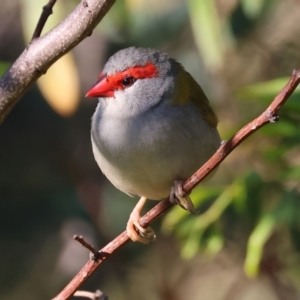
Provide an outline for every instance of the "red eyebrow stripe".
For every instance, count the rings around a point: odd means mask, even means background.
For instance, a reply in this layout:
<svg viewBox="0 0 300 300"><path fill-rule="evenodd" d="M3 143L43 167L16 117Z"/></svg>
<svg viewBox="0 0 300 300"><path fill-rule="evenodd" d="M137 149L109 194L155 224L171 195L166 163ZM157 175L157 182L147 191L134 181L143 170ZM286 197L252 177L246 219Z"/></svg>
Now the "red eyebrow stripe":
<svg viewBox="0 0 300 300"><path fill-rule="evenodd" d="M159 73L155 65L151 63L148 63L144 66L137 66L129 68L121 72L118 72L112 75L107 76L106 81L107 79L107 82L114 90L119 89L124 89L123 85L122 84L122 80L126 77L133 77L136 79L141 79L157 77Z"/></svg>

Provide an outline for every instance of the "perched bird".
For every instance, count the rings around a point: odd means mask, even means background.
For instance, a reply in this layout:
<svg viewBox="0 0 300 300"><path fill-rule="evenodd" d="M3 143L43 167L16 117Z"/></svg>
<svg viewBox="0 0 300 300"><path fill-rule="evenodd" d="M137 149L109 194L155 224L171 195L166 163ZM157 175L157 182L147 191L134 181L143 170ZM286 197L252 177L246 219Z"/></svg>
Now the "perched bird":
<svg viewBox="0 0 300 300"><path fill-rule="evenodd" d="M172 189L172 196L187 210L194 211L194 207L189 197L182 192L182 183L210 158L220 145L220 138L216 128L218 121L202 89L189 73L185 70L181 64L164 53L151 49L130 47L122 50L110 57L96 83L87 93L86 97L99 97L99 102L92 119L91 139L95 159L104 174L116 188L130 195L137 195L141 197L131 214L127 226L127 234L133 241L137 241L147 244L155 239L155 234L150 227L145 229L140 226L139 221L142 208L147 199L160 200L168 196Z"/></svg>

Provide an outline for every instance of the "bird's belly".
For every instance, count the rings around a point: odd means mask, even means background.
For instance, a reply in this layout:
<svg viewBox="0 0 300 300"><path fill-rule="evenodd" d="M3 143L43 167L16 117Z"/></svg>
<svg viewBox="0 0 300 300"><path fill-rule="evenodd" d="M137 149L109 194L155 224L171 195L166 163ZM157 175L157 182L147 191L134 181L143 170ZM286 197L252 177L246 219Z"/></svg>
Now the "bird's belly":
<svg viewBox="0 0 300 300"><path fill-rule="evenodd" d="M149 164L143 159L141 160L142 155L136 156L128 153L120 155L118 159L113 159L109 156L106 156L99 151L98 147L93 146L93 150L95 158L99 166L103 173L116 188L128 194L148 197L148 199L159 200L165 197L169 194L172 183L172 179L173 177L171 173L168 169L162 169L160 165L156 164Z"/></svg>
<svg viewBox="0 0 300 300"><path fill-rule="evenodd" d="M214 152L219 144L219 137L216 129L209 128L211 132L207 135L202 135L188 129L191 123L182 124L177 122L161 122L159 123L144 119L133 122L120 122L116 120L107 120L98 124L94 124L92 128L92 141L94 156L100 168L104 174L117 188L126 193L142 196L155 200L159 200L169 195L174 180L186 179L200 167ZM200 132L204 122L201 120L199 127ZM182 125L186 126L186 130L182 130ZM195 124L191 126L194 128Z"/></svg>

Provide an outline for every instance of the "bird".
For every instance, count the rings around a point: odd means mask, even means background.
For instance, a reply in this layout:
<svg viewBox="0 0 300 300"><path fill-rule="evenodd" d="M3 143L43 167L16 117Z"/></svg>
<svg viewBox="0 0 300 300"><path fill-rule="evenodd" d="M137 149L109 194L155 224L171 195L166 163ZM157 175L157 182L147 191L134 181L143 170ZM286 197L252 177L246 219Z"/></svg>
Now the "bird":
<svg viewBox="0 0 300 300"><path fill-rule="evenodd" d="M183 192L182 187L184 181L189 177L213 155L220 145L220 136L217 129L218 119L211 107L208 99L200 86L181 64L167 54L151 48L144 48L131 47L118 51L108 59L96 82L87 93L85 97L98 97L99 101L95 112L92 118L91 135L92 148L95 159L102 172L116 188L129 195L140 197L129 218L126 228L127 234L131 240L147 244L153 242L156 236L151 227L143 228L139 223L143 206L147 199L154 200L162 200L171 194L170 199L191 212L195 212L194 206L189 196Z"/></svg>

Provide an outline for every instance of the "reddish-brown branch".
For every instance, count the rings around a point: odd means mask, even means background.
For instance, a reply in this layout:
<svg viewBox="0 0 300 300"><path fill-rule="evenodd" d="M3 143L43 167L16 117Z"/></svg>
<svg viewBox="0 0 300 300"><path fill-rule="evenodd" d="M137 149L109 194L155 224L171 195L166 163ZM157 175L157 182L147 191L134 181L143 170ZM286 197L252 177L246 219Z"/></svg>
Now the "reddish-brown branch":
<svg viewBox="0 0 300 300"><path fill-rule="evenodd" d="M223 142L217 151L198 171L185 181L183 188L186 192L189 192L208 175L244 140L264 125L268 123L275 123L278 119L277 113L281 107L300 83L300 70L295 70L287 84L275 98L266 110L262 114L239 130L230 140ZM129 241L126 231L125 231L99 251L100 257L98 261L90 260L87 263L63 290L58 296L53 299L58 300L62 300L69 299L74 293L106 259ZM141 226L146 227L174 205L168 199L162 201L148 212L140 219Z"/></svg>
<svg viewBox="0 0 300 300"><path fill-rule="evenodd" d="M56 0L49 0L49 2L43 8L42 13L40 17L34 32L31 40L33 40L36 38L40 37L40 35L49 16L53 13L52 9L56 2Z"/></svg>

